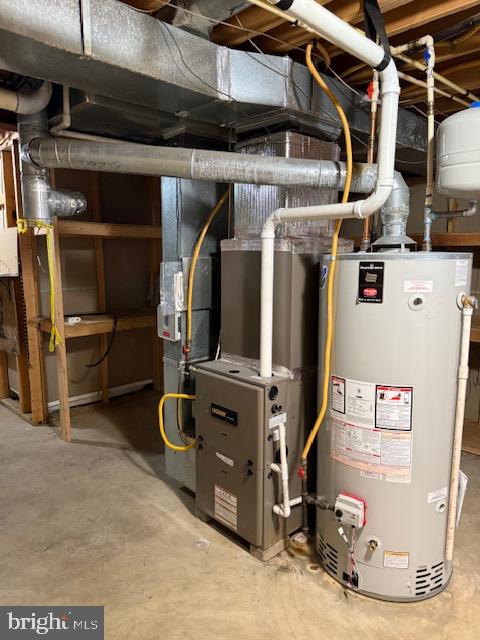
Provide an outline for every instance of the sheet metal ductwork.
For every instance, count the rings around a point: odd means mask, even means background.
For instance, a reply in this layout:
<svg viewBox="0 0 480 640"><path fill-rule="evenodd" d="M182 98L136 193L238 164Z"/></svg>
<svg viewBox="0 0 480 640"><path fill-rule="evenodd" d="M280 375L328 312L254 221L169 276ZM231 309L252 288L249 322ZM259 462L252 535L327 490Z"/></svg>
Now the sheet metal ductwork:
<svg viewBox="0 0 480 640"><path fill-rule="evenodd" d="M304 65L288 58L228 49L189 32L164 23L115 0L66 0L59 5L51 0L38 0L34 3L3 0L0 18L0 54L3 68L23 75L50 80L89 93L81 110L94 109L92 96L101 96L118 101L111 109L128 110L130 123L136 121L132 106L149 110L149 129L156 128L151 138L171 137L193 129L209 127L209 137L227 140L253 132L265 133L265 127L275 130L289 128L334 141L341 134L338 119L326 95L312 85L310 74ZM424 119L400 109L397 143L411 159L421 160L426 147L426 127ZM328 79L349 115L351 130L366 137L369 132L369 100L348 91L337 80ZM92 112L91 122L83 123L86 132L103 135Z"/></svg>

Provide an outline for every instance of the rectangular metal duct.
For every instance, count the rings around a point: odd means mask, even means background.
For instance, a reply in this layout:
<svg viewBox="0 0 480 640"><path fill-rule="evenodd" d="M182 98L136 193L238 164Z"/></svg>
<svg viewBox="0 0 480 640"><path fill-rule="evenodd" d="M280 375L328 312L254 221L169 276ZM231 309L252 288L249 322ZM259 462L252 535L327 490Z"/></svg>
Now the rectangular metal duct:
<svg viewBox="0 0 480 640"><path fill-rule="evenodd" d="M0 15L0 67L21 74L46 79L78 89L159 111L159 138L164 129L199 122L215 126L225 140L238 133L292 126L306 133L327 139L336 139L341 132L337 117L327 97L312 87L312 80L305 66L287 58L227 49L198 36L155 19L115 0L64 0L61 4L54 0L2 0ZM368 103L335 82L337 92L349 112L352 131L368 133ZM412 126L398 128L399 144L423 152L425 148L426 126L422 119L407 112L407 117L419 134L412 137Z"/></svg>

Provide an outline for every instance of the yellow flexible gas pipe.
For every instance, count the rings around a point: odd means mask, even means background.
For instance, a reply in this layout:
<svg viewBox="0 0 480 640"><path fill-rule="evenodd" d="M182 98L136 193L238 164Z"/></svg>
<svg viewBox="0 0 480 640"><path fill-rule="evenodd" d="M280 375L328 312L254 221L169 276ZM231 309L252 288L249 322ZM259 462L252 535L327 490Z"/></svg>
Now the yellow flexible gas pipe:
<svg viewBox="0 0 480 640"><path fill-rule="evenodd" d="M186 339L184 349L187 360L190 352L192 337L192 306L194 282L196 266L198 259L205 237L212 222L215 218L230 195L231 186L229 186L224 194L210 212L197 240L193 253L190 265L188 280L187 297L186 326Z"/></svg>
<svg viewBox="0 0 480 640"><path fill-rule="evenodd" d="M230 194L230 185L226 191L211 211L208 216L195 245L190 265L188 281L187 294L186 327L186 339L184 349L187 362L189 358L192 338L192 306L194 283L196 267L198 259L205 237L212 222L220 211ZM184 452L193 448L197 444L195 440L184 446L172 444L167 438L164 426L163 409L164 404L167 399L188 400L195 400L195 395L191 395L182 393L168 393L163 395L160 400L158 408L160 433L165 445L173 451Z"/></svg>
<svg viewBox="0 0 480 640"><path fill-rule="evenodd" d="M323 392L321 408L302 452L302 462L305 462L326 413L328 405L331 355L333 340L333 326L334 304L333 294L339 234L343 220L339 219L336 223L332 240L331 261L327 285L327 328L325 344ZM313 45L309 44L306 49L306 62L309 70L317 83L325 92L331 100L337 111L344 129L345 144L346 148L347 172L342 201L344 203L348 202L351 184L353 168L353 157L350 130L347 118L341 104L320 75L314 65L311 57Z"/></svg>
<svg viewBox="0 0 480 640"><path fill-rule="evenodd" d="M190 450L195 446L197 440L193 440L187 445L176 445L170 442L166 434L164 426L163 409L164 404L167 399L195 400L196 396L195 395L191 395L179 393L167 393L162 396L158 405L159 425L161 436L166 446L174 451L183 452Z"/></svg>

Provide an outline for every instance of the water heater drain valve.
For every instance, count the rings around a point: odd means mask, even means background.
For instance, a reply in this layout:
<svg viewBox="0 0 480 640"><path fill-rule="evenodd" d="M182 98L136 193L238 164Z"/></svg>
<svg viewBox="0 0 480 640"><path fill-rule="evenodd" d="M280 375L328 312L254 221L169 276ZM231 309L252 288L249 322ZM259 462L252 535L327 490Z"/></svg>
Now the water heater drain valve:
<svg viewBox="0 0 480 640"><path fill-rule="evenodd" d="M346 493L340 493L336 499L334 511L335 518L342 523L360 529L364 527L366 523L366 510L367 504L362 498Z"/></svg>

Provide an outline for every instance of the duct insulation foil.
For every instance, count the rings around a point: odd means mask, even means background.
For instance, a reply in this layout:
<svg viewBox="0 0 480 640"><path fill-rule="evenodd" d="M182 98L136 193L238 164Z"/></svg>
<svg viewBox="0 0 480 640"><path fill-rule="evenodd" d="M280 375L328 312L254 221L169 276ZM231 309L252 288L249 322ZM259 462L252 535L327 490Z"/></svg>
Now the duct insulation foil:
<svg viewBox="0 0 480 640"><path fill-rule="evenodd" d="M334 340L330 374L330 392L328 412L318 434L317 494L336 506L334 512L317 509L316 544L321 563L329 574L345 585L366 595L394 601L422 600L441 592L448 584L453 568L445 556L450 480L462 319L457 297L471 289L472 254L435 252L389 253L339 255L336 272ZM320 284L320 353L319 362L323 362L326 326L327 286ZM323 373L319 370L319 404L322 396ZM329 268L328 260L323 260L324 267ZM361 521L354 518L361 512Z"/></svg>
<svg viewBox="0 0 480 640"><path fill-rule="evenodd" d="M320 189L301 187L287 187L266 185L236 184L234 193L235 199L235 238L259 237L267 217L274 211L280 208L338 203L338 191L331 189ZM284 131L253 139L237 145L236 150L241 153L259 154L274 157L326 160L339 160L339 148L336 143L323 141L315 138L290 131ZM276 227L276 237L291 238L332 237L334 228L334 221L323 220L321 221L295 221L282 223Z"/></svg>

